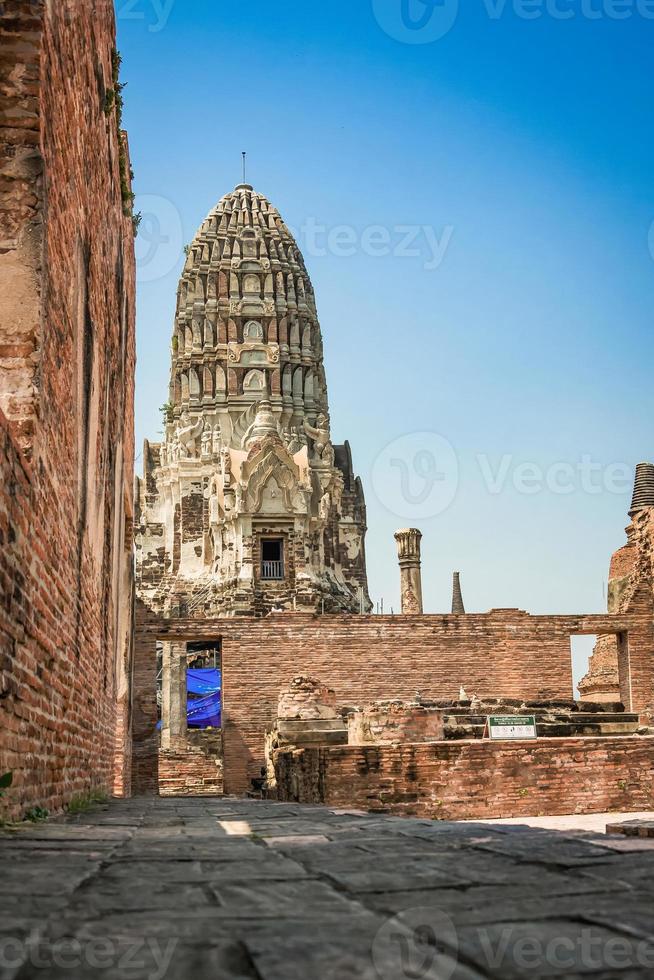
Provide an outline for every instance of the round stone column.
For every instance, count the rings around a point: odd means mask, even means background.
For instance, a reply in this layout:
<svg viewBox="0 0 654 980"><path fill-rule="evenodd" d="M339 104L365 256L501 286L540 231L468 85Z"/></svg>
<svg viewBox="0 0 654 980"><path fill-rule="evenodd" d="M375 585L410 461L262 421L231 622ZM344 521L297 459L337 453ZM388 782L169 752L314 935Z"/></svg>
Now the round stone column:
<svg viewBox="0 0 654 980"><path fill-rule="evenodd" d="M421 615L423 611L423 604L421 574L421 544L422 534L420 530L414 528L396 531L395 538L398 548L401 582L401 593L402 615Z"/></svg>

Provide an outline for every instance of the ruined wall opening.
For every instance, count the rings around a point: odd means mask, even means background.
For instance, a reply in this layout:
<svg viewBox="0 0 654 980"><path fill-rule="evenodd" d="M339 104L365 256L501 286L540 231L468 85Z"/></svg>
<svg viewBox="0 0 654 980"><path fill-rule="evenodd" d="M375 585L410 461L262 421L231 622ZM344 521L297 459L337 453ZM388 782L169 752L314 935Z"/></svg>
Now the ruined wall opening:
<svg viewBox="0 0 654 980"><path fill-rule="evenodd" d="M626 632L573 635L571 641L574 684L574 697L584 702L600 704L623 704L627 712L631 711L632 701L632 687L629 636Z"/></svg>
<svg viewBox="0 0 654 980"><path fill-rule="evenodd" d="M573 676L573 697L578 700L583 696L583 688L580 690L580 685L588 673L590 664L590 661L599 639L597 635L575 635L570 637L571 645L572 668Z"/></svg>

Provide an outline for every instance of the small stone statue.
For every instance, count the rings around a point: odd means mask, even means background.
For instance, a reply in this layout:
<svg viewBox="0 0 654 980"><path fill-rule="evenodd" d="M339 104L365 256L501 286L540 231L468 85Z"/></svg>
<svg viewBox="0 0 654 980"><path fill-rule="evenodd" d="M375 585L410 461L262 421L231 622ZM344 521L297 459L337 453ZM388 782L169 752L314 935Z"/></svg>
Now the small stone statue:
<svg viewBox="0 0 654 980"><path fill-rule="evenodd" d="M304 426L306 433L313 439L315 456L320 460L328 463L331 461L333 466L333 451L330 440L330 435L329 418L323 413L319 413L317 420L316 427L312 426L305 419Z"/></svg>
<svg viewBox="0 0 654 980"><path fill-rule="evenodd" d="M216 479L214 478L211 483L209 501L209 521L211 526L217 526L220 522L220 507Z"/></svg>
<svg viewBox="0 0 654 980"><path fill-rule="evenodd" d="M331 498L329 492L325 492L320 501L319 510L320 518L326 521L329 517L331 506Z"/></svg>
<svg viewBox="0 0 654 980"><path fill-rule="evenodd" d="M204 428L204 419L201 417L194 422L191 418L189 413L186 411L182 414L181 423L177 431L177 437L180 447L180 458L196 458L198 453L197 440Z"/></svg>
<svg viewBox="0 0 654 980"><path fill-rule="evenodd" d="M220 454L221 458L223 478L223 483L224 487L228 487L231 485L232 475L232 464L231 455L229 449L226 448L222 449Z"/></svg>
<svg viewBox="0 0 654 980"><path fill-rule="evenodd" d="M212 451L214 455L219 455L221 448L221 428L219 422L214 425L212 436Z"/></svg>
<svg viewBox="0 0 654 980"><path fill-rule="evenodd" d="M202 433L201 444L201 454L203 458L211 456L212 448L212 431L209 423Z"/></svg>

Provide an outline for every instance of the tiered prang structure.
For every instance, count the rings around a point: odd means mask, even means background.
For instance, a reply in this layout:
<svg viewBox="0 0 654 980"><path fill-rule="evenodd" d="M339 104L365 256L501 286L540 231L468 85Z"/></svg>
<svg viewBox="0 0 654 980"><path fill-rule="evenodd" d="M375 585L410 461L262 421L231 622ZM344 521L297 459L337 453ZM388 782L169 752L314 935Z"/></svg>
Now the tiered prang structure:
<svg viewBox="0 0 654 980"><path fill-rule="evenodd" d="M331 612L369 612L365 554L366 511L362 483L354 474L349 444L332 445L322 340L313 288L297 244L275 208L249 185L243 184L222 199L202 225L189 250L179 289L172 345L170 400L166 408L164 443L144 445L144 479L140 483L137 546L139 595L153 610L174 616L264 614L278 607Z"/></svg>

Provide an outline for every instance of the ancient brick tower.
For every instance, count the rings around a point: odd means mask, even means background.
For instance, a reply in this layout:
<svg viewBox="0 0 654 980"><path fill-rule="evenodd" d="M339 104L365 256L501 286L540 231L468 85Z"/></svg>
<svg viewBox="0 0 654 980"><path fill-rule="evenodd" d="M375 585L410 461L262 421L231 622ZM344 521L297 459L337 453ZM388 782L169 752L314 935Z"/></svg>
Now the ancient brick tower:
<svg viewBox="0 0 654 980"><path fill-rule="evenodd" d="M366 514L362 483L354 476L349 445L332 445L322 343L313 290L301 253L276 208L245 183L223 198L203 223L190 249L179 287L172 346L171 384L163 444L145 444L144 480L140 482L137 545L139 595L152 609L180 616L263 614L275 607L352 612L369 609L364 546Z"/></svg>

